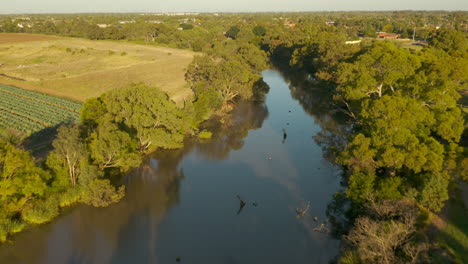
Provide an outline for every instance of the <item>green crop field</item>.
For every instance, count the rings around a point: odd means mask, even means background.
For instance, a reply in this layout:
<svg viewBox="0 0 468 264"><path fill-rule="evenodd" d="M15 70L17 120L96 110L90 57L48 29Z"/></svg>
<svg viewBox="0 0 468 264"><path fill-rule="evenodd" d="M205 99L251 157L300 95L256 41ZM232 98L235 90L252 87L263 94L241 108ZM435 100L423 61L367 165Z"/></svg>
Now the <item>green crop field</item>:
<svg viewBox="0 0 468 264"><path fill-rule="evenodd" d="M82 104L62 98L56 97L33 91L26 90L10 86L0 84L0 127L5 128L12 128L29 133L36 132L48 127L53 127L61 123L68 122L76 122L79 118L79 114Z"/></svg>

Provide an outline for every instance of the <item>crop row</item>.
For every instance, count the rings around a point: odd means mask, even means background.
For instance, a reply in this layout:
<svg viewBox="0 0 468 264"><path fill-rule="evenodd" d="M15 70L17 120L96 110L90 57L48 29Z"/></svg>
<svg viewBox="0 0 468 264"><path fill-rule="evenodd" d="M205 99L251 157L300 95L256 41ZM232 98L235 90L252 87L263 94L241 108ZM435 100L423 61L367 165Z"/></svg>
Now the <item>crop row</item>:
<svg viewBox="0 0 468 264"><path fill-rule="evenodd" d="M79 113L79 112L83 104L62 98L49 95L38 92L23 89L6 85L0 84L0 91L3 91L17 95L33 101L40 101L46 104L54 105L60 108L64 108L74 112Z"/></svg>
<svg viewBox="0 0 468 264"><path fill-rule="evenodd" d="M43 126L38 123L24 117L22 117L6 111L0 110L0 127L7 128L13 128L17 130L24 131L28 133L30 133L38 131L44 128L44 126Z"/></svg>
<svg viewBox="0 0 468 264"><path fill-rule="evenodd" d="M79 109L76 105L81 108L81 104L59 98L4 85L0 85L0 127L13 128L30 133L40 130L48 126L55 126L64 122L76 122L79 118ZM43 100L50 98L55 101L52 103ZM69 106L73 107L76 110L71 110ZM35 96L33 98L27 96ZM67 101L70 104L66 105ZM60 105L57 103L63 103Z"/></svg>
<svg viewBox="0 0 468 264"><path fill-rule="evenodd" d="M36 101L32 101L6 93L0 93L0 107L12 112L17 113L20 115L26 116L38 121L51 125L56 125L64 121L70 120L74 121L78 120L79 116L77 113L71 112L64 109L41 103Z"/></svg>

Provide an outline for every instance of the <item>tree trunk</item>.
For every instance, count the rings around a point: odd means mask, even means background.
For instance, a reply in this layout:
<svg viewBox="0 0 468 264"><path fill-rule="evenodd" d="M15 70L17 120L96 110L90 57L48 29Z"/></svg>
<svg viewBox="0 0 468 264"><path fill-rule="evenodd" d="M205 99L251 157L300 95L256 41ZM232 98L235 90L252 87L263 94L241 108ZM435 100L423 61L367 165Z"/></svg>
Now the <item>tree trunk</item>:
<svg viewBox="0 0 468 264"><path fill-rule="evenodd" d="M379 98L382 97L383 83L382 83L378 86L377 91Z"/></svg>

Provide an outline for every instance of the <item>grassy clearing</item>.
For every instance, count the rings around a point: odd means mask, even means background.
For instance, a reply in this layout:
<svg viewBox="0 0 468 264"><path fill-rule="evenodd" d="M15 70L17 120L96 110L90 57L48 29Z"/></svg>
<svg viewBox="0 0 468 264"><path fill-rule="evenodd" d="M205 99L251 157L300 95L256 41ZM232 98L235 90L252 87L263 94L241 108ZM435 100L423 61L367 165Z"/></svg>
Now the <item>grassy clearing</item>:
<svg viewBox="0 0 468 264"><path fill-rule="evenodd" d="M195 53L190 51L161 47L147 46L122 42L102 41L94 41L82 39L26 34L6 34L0 34L0 83L8 84L27 89L33 90L82 101L88 98L96 97L109 90L127 87L129 83L142 81L150 85L159 87L170 95L173 100L179 102L192 94L185 81L185 69L192 60Z"/></svg>
<svg viewBox="0 0 468 264"><path fill-rule="evenodd" d="M440 229L437 234L436 239L439 245L448 251L456 263L468 263L468 211L462 197L462 190L456 190L453 194L442 214L443 223L440 225ZM446 263L447 259L441 258L441 260L435 263Z"/></svg>

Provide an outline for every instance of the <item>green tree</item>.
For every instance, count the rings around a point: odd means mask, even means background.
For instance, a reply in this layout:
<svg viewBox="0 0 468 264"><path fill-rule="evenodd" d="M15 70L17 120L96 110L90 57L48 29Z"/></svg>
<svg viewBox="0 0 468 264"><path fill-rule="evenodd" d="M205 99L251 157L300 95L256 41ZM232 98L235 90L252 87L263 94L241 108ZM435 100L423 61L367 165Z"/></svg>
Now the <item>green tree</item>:
<svg viewBox="0 0 468 264"><path fill-rule="evenodd" d="M383 32L387 32L392 33L394 29L392 24L386 24L382 29Z"/></svg>
<svg viewBox="0 0 468 264"><path fill-rule="evenodd" d="M113 122L120 123L126 126L137 141L139 151L152 151L159 147L166 148L176 148L181 147L184 135L190 127L192 116L177 107L175 103L169 99L167 95L157 88L148 86L141 84L135 84L128 88L116 90L104 95L103 101L104 101L109 115Z"/></svg>
<svg viewBox="0 0 468 264"><path fill-rule="evenodd" d="M338 87L337 90L343 94L346 100L359 100L366 97L374 96L381 97L388 91L394 92L404 84L406 79L413 75L420 64L419 59L404 49L399 48L389 41L375 43L361 54L351 63L344 63L340 64L337 74Z"/></svg>
<svg viewBox="0 0 468 264"><path fill-rule="evenodd" d="M240 28L237 26L233 26L229 28L227 32L226 30L226 36L230 38L235 40L236 39L239 32L240 32Z"/></svg>
<svg viewBox="0 0 468 264"><path fill-rule="evenodd" d="M8 216L14 212L20 211L23 206L34 197L40 197L44 196L47 189L47 182L50 178L49 174L36 166L33 159L29 153L14 146L0 139L0 219L3 216Z"/></svg>
<svg viewBox="0 0 468 264"><path fill-rule="evenodd" d="M110 183L110 181L105 179L94 179L86 189L85 193L83 197L83 202L91 205L95 207L105 207L110 205L110 204L118 202L124 196L125 190L124 185L116 190Z"/></svg>
<svg viewBox="0 0 468 264"><path fill-rule="evenodd" d="M252 31L253 32L255 36L265 36L265 35L267 31L263 26L255 26Z"/></svg>
<svg viewBox="0 0 468 264"><path fill-rule="evenodd" d="M438 49L441 49L447 52L454 57L459 56L467 58L468 48L468 44L466 35L462 32L451 29L441 29L437 31L435 36L431 38L430 43L433 46Z"/></svg>
<svg viewBox="0 0 468 264"><path fill-rule="evenodd" d="M103 118L96 129L92 133L89 138L89 148L91 157L97 165L98 164L101 168L118 167L123 168L136 167L141 163L141 159L137 152L137 144L127 132L120 130L118 126L110 120Z"/></svg>
<svg viewBox="0 0 468 264"><path fill-rule="evenodd" d="M63 125L58 129L58 133L56 138L52 144L54 148L53 153L49 158L52 159L57 159L59 165L67 171L69 178L70 184L75 185L77 184L80 173L80 164L83 160L88 158L86 148L86 146L81 137L81 133L80 129L78 125ZM53 163L52 161L49 161L49 165ZM61 170L56 167L55 170Z"/></svg>

